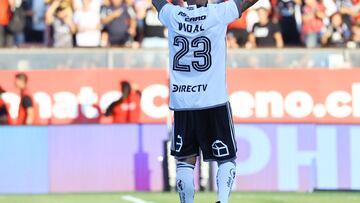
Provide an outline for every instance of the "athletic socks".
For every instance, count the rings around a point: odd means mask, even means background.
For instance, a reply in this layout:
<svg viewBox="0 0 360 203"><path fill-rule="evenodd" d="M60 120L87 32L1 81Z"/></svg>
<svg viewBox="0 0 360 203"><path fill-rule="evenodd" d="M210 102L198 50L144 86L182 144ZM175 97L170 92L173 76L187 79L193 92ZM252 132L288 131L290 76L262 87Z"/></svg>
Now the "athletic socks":
<svg viewBox="0 0 360 203"><path fill-rule="evenodd" d="M183 162L178 162L177 165L177 174L176 181L177 185L176 186L179 193L181 203L193 203L194 201L195 186L194 185L194 173L193 175L194 170L194 166L190 164Z"/></svg>
<svg viewBox="0 0 360 203"><path fill-rule="evenodd" d="M236 171L236 166L234 162L226 162L222 163L219 163L219 164L216 181L217 181L218 193L218 202L223 203L228 203L229 196L232 188L233 183L235 179Z"/></svg>
<svg viewBox="0 0 360 203"><path fill-rule="evenodd" d="M183 162L177 162L177 172L176 183L177 190L179 194L181 203L193 203L194 201L195 186L194 185L194 166L190 164ZM236 171L236 167L234 162L224 162L219 164L216 181L217 181L218 193L218 203L228 203L229 197L235 177Z"/></svg>

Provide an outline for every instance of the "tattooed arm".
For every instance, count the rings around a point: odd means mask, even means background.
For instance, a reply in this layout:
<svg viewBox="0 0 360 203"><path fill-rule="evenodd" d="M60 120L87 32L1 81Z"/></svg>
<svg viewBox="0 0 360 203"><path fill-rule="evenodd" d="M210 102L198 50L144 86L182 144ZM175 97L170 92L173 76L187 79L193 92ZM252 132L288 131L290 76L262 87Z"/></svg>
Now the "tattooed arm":
<svg viewBox="0 0 360 203"><path fill-rule="evenodd" d="M160 11L168 2L165 0L152 0L152 3L154 7L155 7L158 12L160 12Z"/></svg>
<svg viewBox="0 0 360 203"><path fill-rule="evenodd" d="M257 2L259 1L257 0L234 0L234 1L236 4L238 8L240 14L242 13Z"/></svg>

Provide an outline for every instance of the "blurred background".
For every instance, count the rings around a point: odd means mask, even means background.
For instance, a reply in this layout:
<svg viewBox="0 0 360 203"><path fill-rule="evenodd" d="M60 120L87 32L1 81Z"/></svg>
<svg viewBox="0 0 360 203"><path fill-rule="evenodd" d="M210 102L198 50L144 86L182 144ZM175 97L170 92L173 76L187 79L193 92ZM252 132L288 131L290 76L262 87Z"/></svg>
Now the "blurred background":
<svg viewBox="0 0 360 203"><path fill-rule="evenodd" d="M157 13L148 0L0 0L0 194L29 194L136 191L175 191L175 162L168 154L168 139L172 132L172 115L167 106L169 93L167 71L168 59L166 30L157 19ZM233 112L238 150L236 191L294 191L337 190L360 191L360 39L360 0L261 0L229 26L227 37L228 53L228 88ZM196 185L200 191L214 191L215 165L200 162L196 174ZM183 5L183 1L175 1L171 3Z"/></svg>

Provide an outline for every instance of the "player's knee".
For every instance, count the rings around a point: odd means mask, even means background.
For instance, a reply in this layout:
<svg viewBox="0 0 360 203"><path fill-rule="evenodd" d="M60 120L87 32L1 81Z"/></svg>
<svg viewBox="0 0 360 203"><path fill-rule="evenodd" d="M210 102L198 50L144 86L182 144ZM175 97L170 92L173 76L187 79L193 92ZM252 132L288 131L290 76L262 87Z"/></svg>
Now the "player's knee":
<svg viewBox="0 0 360 203"><path fill-rule="evenodd" d="M228 160L224 161L217 161L218 166L219 166L223 164L229 163L234 165L236 168L236 164L235 160Z"/></svg>
<svg viewBox="0 0 360 203"><path fill-rule="evenodd" d="M194 156L195 157L190 157L178 159L178 163L182 163L180 162L195 166L196 162L196 157Z"/></svg>

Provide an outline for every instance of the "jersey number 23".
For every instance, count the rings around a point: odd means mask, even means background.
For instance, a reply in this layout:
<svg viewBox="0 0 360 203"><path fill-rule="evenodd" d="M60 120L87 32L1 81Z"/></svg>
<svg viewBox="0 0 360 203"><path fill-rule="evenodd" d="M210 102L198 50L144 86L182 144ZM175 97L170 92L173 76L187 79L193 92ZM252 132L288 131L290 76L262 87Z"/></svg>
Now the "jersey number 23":
<svg viewBox="0 0 360 203"><path fill-rule="evenodd" d="M191 68L189 64L180 64L180 59L186 55L190 50L190 47L194 49L197 51L193 51L193 55L194 59L199 58L199 59L203 59L201 64L200 60L195 60L191 62L192 67L197 71L202 72L207 71L211 66L212 61L211 56L211 42L207 37L203 36L198 37L194 39L193 39L190 43L188 39L182 36L175 36L173 45L175 46L179 46L180 50L174 55L173 64L173 70L178 71L190 72ZM199 48L201 44L204 45L199 49Z"/></svg>

